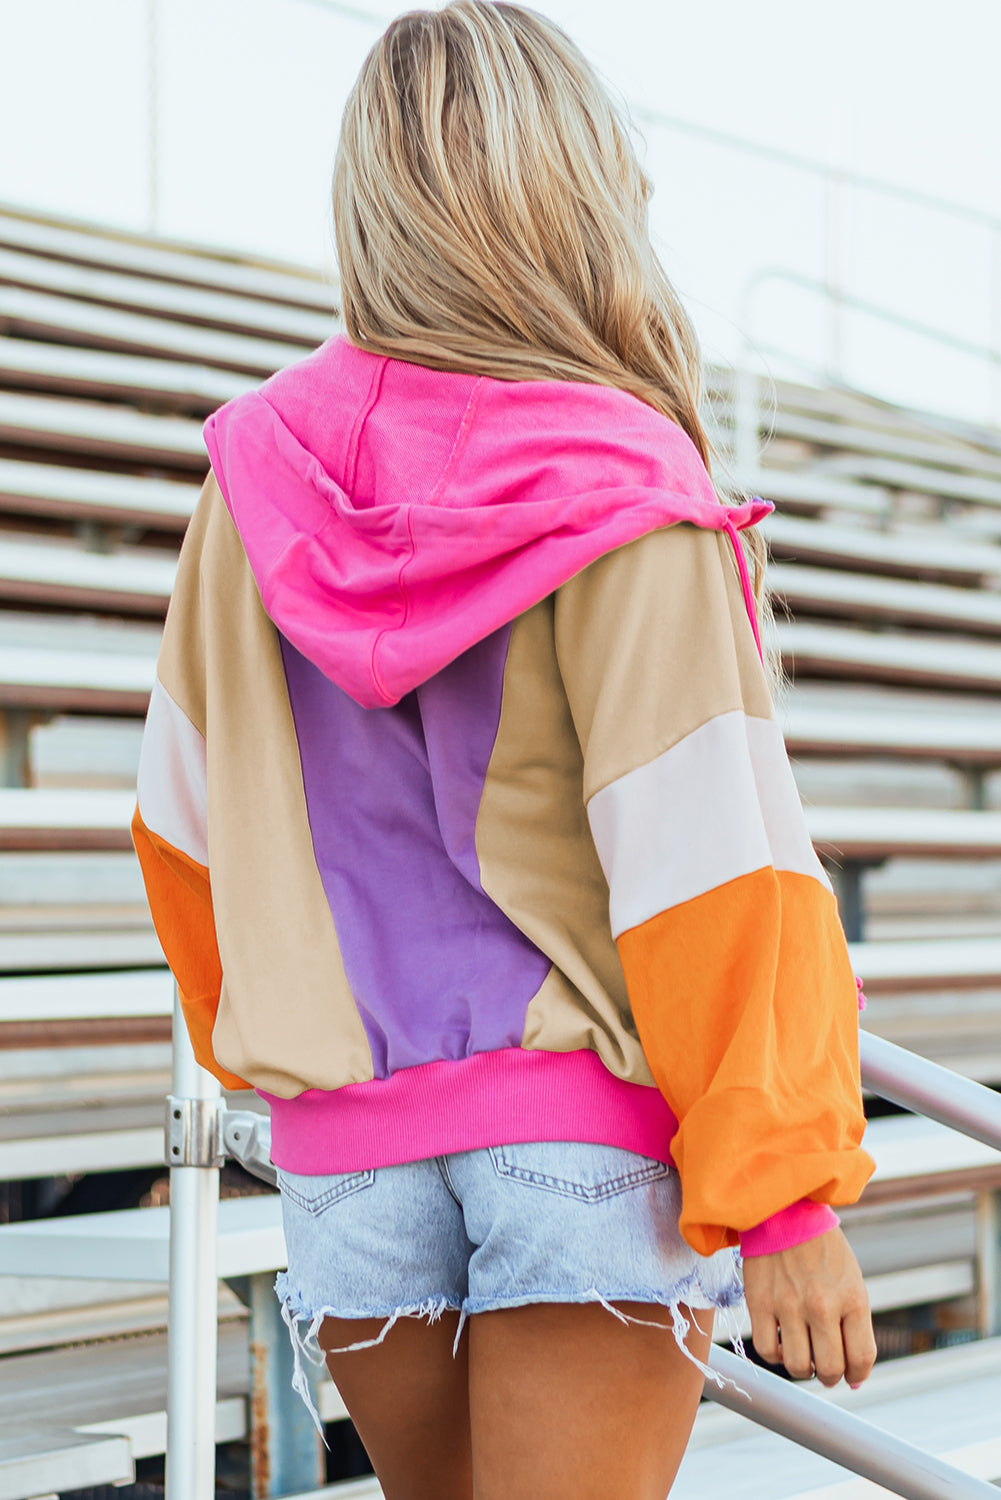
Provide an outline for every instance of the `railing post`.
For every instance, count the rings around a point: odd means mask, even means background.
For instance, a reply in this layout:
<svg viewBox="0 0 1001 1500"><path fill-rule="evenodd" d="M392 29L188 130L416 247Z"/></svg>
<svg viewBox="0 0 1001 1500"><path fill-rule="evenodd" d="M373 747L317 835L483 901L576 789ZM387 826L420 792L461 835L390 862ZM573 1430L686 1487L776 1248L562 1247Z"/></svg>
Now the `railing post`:
<svg viewBox="0 0 1001 1500"><path fill-rule="evenodd" d="M976 1251L978 1324L981 1338L1001 1335L1001 1190L986 1189L978 1192L976 1206Z"/></svg>
<svg viewBox="0 0 1001 1500"><path fill-rule="evenodd" d="M289 1337L274 1290L274 1274L270 1272L248 1276L246 1284L250 1323L251 1383L251 1493L255 1500L267 1497L307 1493L323 1485L325 1469L324 1444L304 1403L292 1384L293 1358ZM305 1359L304 1370L314 1405L318 1405L318 1371Z"/></svg>
<svg viewBox="0 0 1001 1500"><path fill-rule="evenodd" d="M841 922L848 942L858 942L864 939L865 917L863 890L863 879L865 866L861 861L849 860L840 865L831 863L826 866L835 893Z"/></svg>
<svg viewBox="0 0 1001 1500"><path fill-rule="evenodd" d="M215 1500L215 1423L217 1375L219 1140L220 1083L196 1063L174 988L172 1096L168 1108L168 1159L170 1166L170 1222L166 1500Z"/></svg>

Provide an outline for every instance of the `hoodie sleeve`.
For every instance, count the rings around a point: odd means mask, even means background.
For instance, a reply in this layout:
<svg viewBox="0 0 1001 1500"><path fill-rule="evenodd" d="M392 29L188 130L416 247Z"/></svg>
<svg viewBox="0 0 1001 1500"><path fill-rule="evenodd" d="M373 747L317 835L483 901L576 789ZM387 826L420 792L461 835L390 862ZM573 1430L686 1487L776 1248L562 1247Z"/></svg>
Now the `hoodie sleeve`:
<svg viewBox="0 0 1001 1500"><path fill-rule="evenodd" d="M857 990L831 885L812 848L742 592L731 544L724 534L683 523L654 532L598 560L559 589L554 603L557 656L584 757L584 794L594 841L609 885L610 915L637 1030L656 1082L680 1123L671 1149L683 1186L682 1234L704 1256L739 1240L746 1254L767 1253L814 1236L838 1222L828 1205L855 1202L874 1166L860 1145L864 1127L859 1074Z"/></svg>
<svg viewBox="0 0 1001 1500"><path fill-rule="evenodd" d="M137 806L131 827L155 929L179 988L182 1010L197 1060L231 1089L250 1086L217 1064L212 1050L212 1033L219 1004L222 976L213 910L208 857L207 818L205 630L199 582L206 535L222 499L211 471L204 485L181 550L178 573L167 616L140 754Z"/></svg>

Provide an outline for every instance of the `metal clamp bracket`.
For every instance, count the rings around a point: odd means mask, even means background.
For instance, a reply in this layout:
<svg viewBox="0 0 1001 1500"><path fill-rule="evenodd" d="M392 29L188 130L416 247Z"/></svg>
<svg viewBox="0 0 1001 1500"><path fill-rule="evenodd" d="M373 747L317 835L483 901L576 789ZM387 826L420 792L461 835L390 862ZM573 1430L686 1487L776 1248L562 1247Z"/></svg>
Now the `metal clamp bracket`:
<svg viewBox="0 0 1001 1500"><path fill-rule="evenodd" d="M270 1157L271 1135L271 1122L267 1115L248 1110L225 1109L222 1114L223 1142L226 1153L239 1162L250 1173L274 1186L277 1182L277 1173Z"/></svg>
<svg viewBox="0 0 1001 1500"><path fill-rule="evenodd" d="M224 1103L219 1099L183 1098L168 1095L166 1117L166 1161L169 1166L221 1167L224 1161L223 1144L223 1125Z"/></svg>

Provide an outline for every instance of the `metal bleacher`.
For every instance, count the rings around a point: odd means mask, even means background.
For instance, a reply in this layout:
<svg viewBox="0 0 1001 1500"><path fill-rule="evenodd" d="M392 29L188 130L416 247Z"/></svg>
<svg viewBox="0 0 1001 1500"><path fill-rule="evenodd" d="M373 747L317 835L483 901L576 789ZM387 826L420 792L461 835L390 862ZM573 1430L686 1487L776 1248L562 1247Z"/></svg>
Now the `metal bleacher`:
<svg viewBox="0 0 1001 1500"><path fill-rule="evenodd" d="M180 539L207 465L199 427L206 413L331 334L334 289L310 272L0 210L0 1041L0 1178L9 1224L0 1225L0 1496L25 1497L129 1480L135 1460L165 1451L167 1210L151 1202L164 1175L163 1102L170 1089L172 988L148 916L128 836L139 736ZM772 550L777 642L790 680L780 710L814 838L836 881L857 967L870 999L866 1028L991 1085L1001 1076L1001 436L898 410L851 392L778 383L775 412L759 414L755 460L737 473L742 485L777 502L764 528ZM1001 1459L979 1423L963 1425L973 1383L1001 1382L998 1250L1001 1155L940 1125L892 1114L869 1127L879 1171L857 1207L843 1214L880 1316L926 1327L932 1344L961 1336L980 1340L879 1365L865 1397L875 1421L913 1433L919 1393L951 1381L936 1445L983 1478L1001 1478ZM283 1262L277 1200L274 1195L235 1197L220 1204L216 1439L252 1442L258 1494L289 1493L288 1474L252 1392L278 1365L260 1366L266 1278ZM723 1446L752 1442L735 1495L765 1494L777 1438L748 1438L741 1417L706 1407L677 1494L715 1493L711 1467ZM721 445L733 447L738 399L721 374L712 405ZM831 1477L803 1460L784 1493L804 1500ZM326 1422L345 1414L326 1379L317 1398ZM326 1487L330 1496L377 1496L378 1487L367 1481ZM316 1482L321 1471L315 1444L305 1458ZM39 1423L33 1446L23 1436L28 1413ZM900 1330L885 1323L883 1353Z"/></svg>
<svg viewBox="0 0 1001 1500"><path fill-rule="evenodd" d="M0 1174L8 1232L45 1223L65 1250L54 1278L34 1256L0 1272L0 1495L33 1495L128 1479L137 1460L165 1452L167 1286L153 1255L125 1267L106 1256L98 1270L70 1248L73 1233L96 1217L120 1243L117 1215L150 1227L168 1210L133 1206L163 1192L164 1101L170 1087L172 984L150 923L128 834L139 739L180 540L207 466L200 423L216 406L317 345L334 328L333 289L313 273L0 211L0 721L3 730L0 799ZM218 1439L247 1438L252 1375L247 1304L223 1284L220 1299ZM243 1216L278 1199L242 1196L226 1206ZM26 1446L23 1428L29 1417L40 1428Z"/></svg>

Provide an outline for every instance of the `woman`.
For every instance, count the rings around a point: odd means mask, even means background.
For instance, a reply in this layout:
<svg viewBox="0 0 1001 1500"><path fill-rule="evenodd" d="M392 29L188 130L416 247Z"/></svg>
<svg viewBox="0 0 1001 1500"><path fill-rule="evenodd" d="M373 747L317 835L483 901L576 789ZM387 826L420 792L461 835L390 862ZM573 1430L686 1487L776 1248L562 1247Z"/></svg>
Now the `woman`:
<svg viewBox="0 0 1001 1500"><path fill-rule="evenodd" d="M855 1201L873 1167L861 1145L856 990L831 888L810 846L772 706L742 540L768 505L720 503L698 414L699 353L689 324L648 243L646 181L620 120L580 54L557 27L522 7L463 1L397 19L368 56L346 109L334 177L334 211L346 333L212 415L204 428L212 467L182 552L144 744L134 837L197 1057L229 1087L255 1086L270 1102L290 1262L277 1287L298 1353L319 1343L390 1500L663 1498L674 1480L701 1393L714 1313L740 1303L739 1244L755 1348L795 1377L863 1381L875 1356L864 1286L831 1205Z"/></svg>

